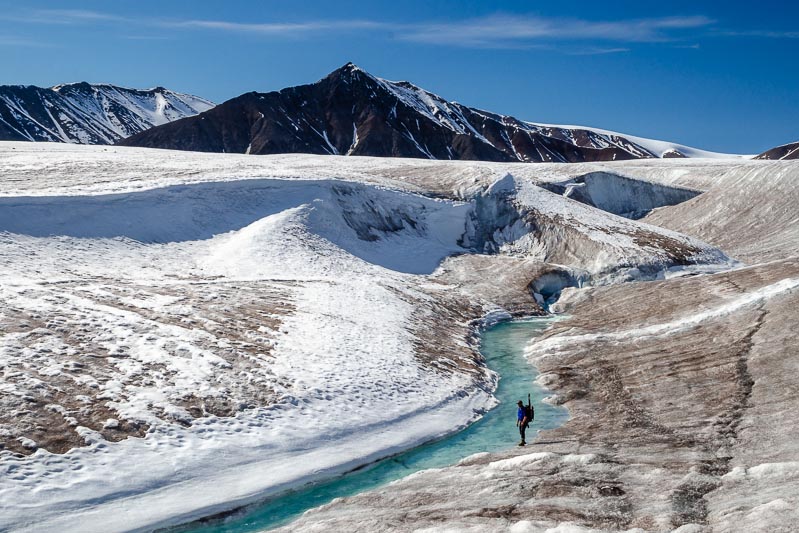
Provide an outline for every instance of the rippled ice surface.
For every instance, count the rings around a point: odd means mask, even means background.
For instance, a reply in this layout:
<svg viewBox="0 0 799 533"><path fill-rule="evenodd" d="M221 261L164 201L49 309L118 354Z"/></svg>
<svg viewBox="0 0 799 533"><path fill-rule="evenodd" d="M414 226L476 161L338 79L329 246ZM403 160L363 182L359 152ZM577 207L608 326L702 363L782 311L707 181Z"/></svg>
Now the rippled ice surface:
<svg viewBox="0 0 799 533"><path fill-rule="evenodd" d="M482 336L481 350L487 361L488 366L500 374L501 378L495 395L500 401L499 405L470 427L449 437L416 448L378 462L335 479L290 492L282 496L248 508L234 515L201 525L196 523L179 528L175 531L191 531L197 533L238 533L260 531L284 524L309 509L329 502L334 498L348 496L377 487L420 470L450 465L474 453L502 451L517 444L519 437L516 425L516 402L531 393L536 411L536 420L528 431L528 442L533 440L537 431L560 426L568 417L566 409L541 403L547 392L531 382L537 377L537 371L524 359L524 347L548 326L550 319L531 319L499 324L486 331Z"/></svg>

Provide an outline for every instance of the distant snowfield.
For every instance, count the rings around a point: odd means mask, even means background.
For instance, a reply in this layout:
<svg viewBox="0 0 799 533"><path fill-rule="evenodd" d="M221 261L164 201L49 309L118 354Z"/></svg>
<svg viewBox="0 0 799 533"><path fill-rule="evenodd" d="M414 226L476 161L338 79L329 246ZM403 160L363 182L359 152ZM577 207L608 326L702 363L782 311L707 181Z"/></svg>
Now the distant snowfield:
<svg viewBox="0 0 799 533"><path fill-rule="evenodd" d="M462 192L468 192L508 172L518 177L547 181L562 180L566 177L611 169L620 173L670 184L693 172L705 176L709 173L725 173L732 166L748 166L767 165L768 161L742 160L739 155L727 158L647 159L612 162L567 164L557 163L520 164L516 163L492 163L473 161L441 161L422 159L365 157L324 157L296 154L265 156L187 152L108 146L80 146L57 143L0 142L4 175L0 177L0 196L26 196L108 194L158 188L172 185L270 177L285 179L341 179L362 181L413 191L414 177L429 171L441 176L436 180L444 183L457 182ZM696 187L703 188L708 182L699 182Z"/></svg>
<svg viewBox="0 0 799 533"><path fill-rule="evenodd" d="M73 396L48 392L51 402L42 408L89 444L58 455L41 450L20 459L0 450L0 523L10 530L120 531L174 524L230 508L307 481L345 470L464 427L492 405L495 376L475 362L465 339L440 339L441 345L461 346L460 357L425 360L417 331L434 317L431 306L458 288L439 277L441 261L480 240L472 205L464 201L435 199L429 195L518 194L518 201L553 220L574 220L573 229L596 248L580 267L591 273L645 257L655 266L662 254L655 244L641 242L640 232L656 230L588 207L531 185L533 181L565 183L582 174L613 168L624 174L644 171L654 183L673 184L700 167L705 175L724 172L735 161L667 160L588 165L523 165L304 156L243 156L49 144L0 143L0 390L10 417L36 417L26 402L54 386L82 392ZM507 253L552 260L521 219L488 236ZM664 230L657 237L687 247L700 262L724 264L728 258L704 244ZM106 438L128 420L147 430L145 437L111 442ZM87 428L82 417L102 416L101 427ZM94 404L104 404L114 416L87 411ZM10 436L11 427L6 419L0 430ZM20 445L31 449L39 444L28 439ZM497 309L483 302L482 314Z"/></svg>

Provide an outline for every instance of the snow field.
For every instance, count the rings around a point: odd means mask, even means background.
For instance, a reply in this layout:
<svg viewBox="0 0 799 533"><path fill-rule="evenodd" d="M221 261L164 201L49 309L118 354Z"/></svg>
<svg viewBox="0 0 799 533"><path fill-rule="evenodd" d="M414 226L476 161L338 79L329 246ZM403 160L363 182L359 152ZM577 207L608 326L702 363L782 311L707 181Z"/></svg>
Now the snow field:
<svg viewBox="0 0 799 533"><path fill-rule="evenodd" d="M666 322L614 332L574 335L563 335L539 340L530 347L529 353L537 359L548 357L556 357L561 353L569 350L572 345L579 343L612 342L671 334L693 328L707 321L728 316L743 309L761 304L769 299L787 295L796 291L799 287L799 279L787 278L735 298L730 299L728 303L690 315Z"/></svg>
<svg viewBox="0 0 799 533"><path fill-rule="evenodd" d="M289 486L344 470L444 434L467 424L493 402L489 395L473 386L487 375L425 369L417 359L409 330L418 301L427 297L414 286L415 274L431 272L442 258L455 251L467 211L462 205L367 187L334 183L252 181L195 188L186 187L124 195L7 199L0 214L3 300L14 314L56 325L3 335L0 362L13 394L37 394L46 375L75 380L76 398L65 398L52 408L73 420L74 402L105 403L120 419L147 426L146 438L110 443L99 431L118 427L116 418L103 416L95 430L73 422L74 430L88 445L58 456L41 449L24 459L5 455L0 495L15 505L0 510L0 521L18 530L70 529L79 524L82 531L113 531L175 523L248 502ZM234 416L214 416L214 399L232 396L251 405L230 407ZM72 366L93 345L109 368ZM246 346L226 328L243 320L250 324ZM235 315L244 308L269 313L263 322ZM185 408L202 406L201 414ZM242 381L251 386L234 389Z"/></svg>
<svg viewBox="0 0 799 533"><path fill-rule="evenodd" d="M22 458L1 450L0 497L0 522L15 530L46 530L117 531L174 524L235 507L304 482L343 471L463 427L494 403L487 391L497 378L475 364L463 338L439 340L460 347L463 360L424 362L415 332L421 323L436 319L429 306L456 288L427 278L448 255L472 251L460 245L486 238L499 252L569 265L593 275L642 264L665 269L672 261L657 243L678 243L704 262L724 263L724 255L699 241L607 214L536 187L532 174L542 172L542 180L568 180L574 169L533 166L297 156L257 157L180 153L155 150L0 143L0 372L8 410L0 431L15 435L19 421L46 419L70 428L79 447L59 456L42 449ZM464 201L438 200L415 193L443 191ZM17 445L30 450L45 445L27 437ZM478 195L487 205L484 216L474 211ZM138 431L145 438L119 440Z"/></svg>

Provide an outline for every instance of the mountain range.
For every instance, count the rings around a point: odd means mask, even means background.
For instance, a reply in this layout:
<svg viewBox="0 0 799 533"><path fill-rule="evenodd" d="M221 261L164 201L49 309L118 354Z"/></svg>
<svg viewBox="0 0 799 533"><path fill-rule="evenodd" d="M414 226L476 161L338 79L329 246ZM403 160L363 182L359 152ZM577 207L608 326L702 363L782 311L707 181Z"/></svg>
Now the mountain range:
<svg viewBox="0 0 799 533"><path fill-rule="evenodd" d="M405 81L395 82L375 77L350 62L317 82L267 93L250 92L223 103L206 112L143 132L121 141L122 145L197 151L260 154L293 153L330 154L498 161L551 162L601 161L667 157L712 157L720 155L670 143L649 140L591 128L536 124L452 102Z"/></svg>
<svg viewBox="0 0 799 533"><path fill-rule="evenodd" d="M515 162L585 162L636 159L697 157L724 158L733 156L701 150L674 143L647 139L590 127L539 124L454 103L406 81L391 81L376 77L350 62L316 82L265 93L249 92L218 105L197 96L180 93L160 87L145 90L129 89L107 84L74 83L45 88L30 86L0 86L0 140L18 140L121 145L194 151L257 154L297 153ZM757 159L799 159L799 142L764 151Z"/></svg>
<svg viewBox="0 0 799 533"><path fill-rule="evenodd" d="M112 144L121 139L171 121L206 111L213 107L213 103L200 97L174 92L162 87L145 90L130 89L106 84L93 85L83 82L56 86L49 88L14 85L0 86L0 139L19 141L44 141L89 144Z"/></svg>

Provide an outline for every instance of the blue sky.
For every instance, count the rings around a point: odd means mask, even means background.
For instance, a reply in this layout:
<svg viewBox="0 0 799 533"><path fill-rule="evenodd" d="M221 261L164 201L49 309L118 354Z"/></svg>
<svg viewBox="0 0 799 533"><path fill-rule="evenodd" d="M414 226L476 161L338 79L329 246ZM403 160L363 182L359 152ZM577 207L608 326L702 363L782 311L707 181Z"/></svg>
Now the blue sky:
<svg viewBox="0 0 799 533"><path fill-rule="evenodd" d="M72 81L104 82L142 88L160 85L220 102L248 91L267 91L314 81L349 60L385 79L406 79L451 100L537 122L588 125L720 151L752 153L799 139L799 9L792 2L694 1L649 2L633 1L570 2L437 0L394 2L231 0L223 2L194 0L36 1L0 1L0 84L52 85Z"/></svg>

